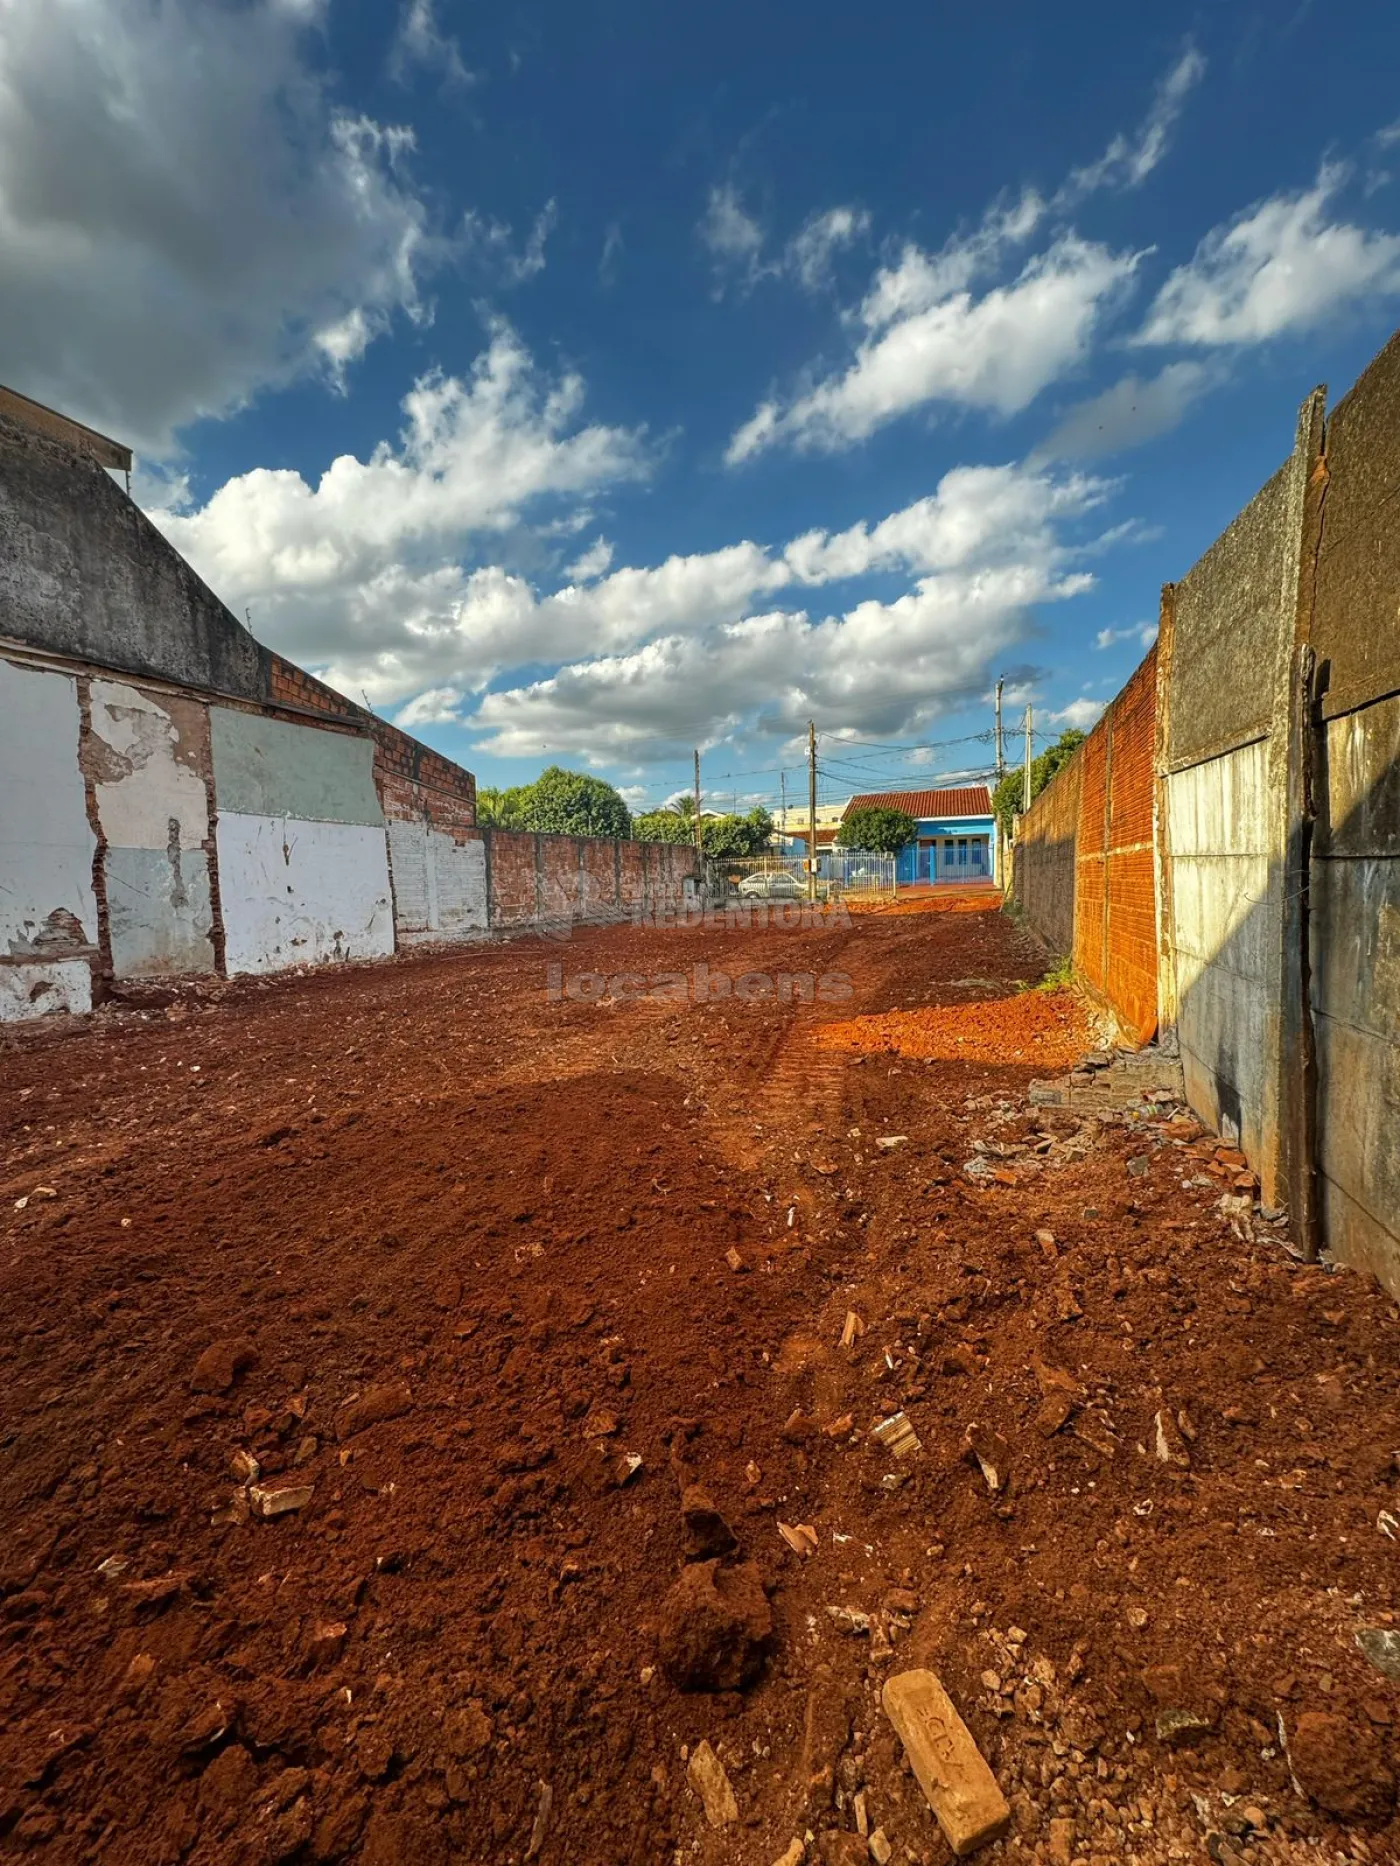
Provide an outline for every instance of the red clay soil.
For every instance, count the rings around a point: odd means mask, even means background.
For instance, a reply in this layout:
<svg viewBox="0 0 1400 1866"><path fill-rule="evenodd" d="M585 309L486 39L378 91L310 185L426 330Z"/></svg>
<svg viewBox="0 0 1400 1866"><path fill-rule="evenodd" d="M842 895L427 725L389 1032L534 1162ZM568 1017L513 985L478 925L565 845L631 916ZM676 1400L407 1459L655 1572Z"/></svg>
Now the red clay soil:
<svg viewBox="0 0 1400 1866"><path fill-rule="evenodd" d="M847 1055L813 1041L821 1022L1016 991L1042 969L1032 944L999 914L872 915L821 933L623 928L224 988L8 1037L0 1056L4 1301L0 1313L0 1854L59 1862L299 1862L769 1865L802 1839L808 1860L863 1860L859 1824L883 1831L897 1866L950 1858L877 1700L883 1679L913 1664L937 1669L1012 1803L1011 1833L980 1856L994 1861L1377 1861L1397 1858L1397 1310L1359 1277L1295 1264L1277 1227L1219 1181L1172 1110L1103 1121L1025 1105L1038 1064ZM715 975L847 974L849 1001L551 999L546 975L673 972L703 961ZM726 1690L680 1690L673 1679L706 1577L686 1581L691 1620L665 1603L691 1556L718 1560L715 1595L736 1602ZM729 1775L738 1821L711 1828L686 1767L704 1739ZM872 1429L902 1409L921 1448L896 1458Z"/></svg>
<svg viewBox="0 0 1400 1866"><path fill-rule="evenodd" d="M1070 991L1040 989L1011 996L908 1011L891 1011L825 1025L820 1038L824 1045L861 1052L891 1053L920 1060L980 1062L1028 1062L1046 1076L1067 1071L1093 1046L1094 1034L1084 1002Z"/></svg>

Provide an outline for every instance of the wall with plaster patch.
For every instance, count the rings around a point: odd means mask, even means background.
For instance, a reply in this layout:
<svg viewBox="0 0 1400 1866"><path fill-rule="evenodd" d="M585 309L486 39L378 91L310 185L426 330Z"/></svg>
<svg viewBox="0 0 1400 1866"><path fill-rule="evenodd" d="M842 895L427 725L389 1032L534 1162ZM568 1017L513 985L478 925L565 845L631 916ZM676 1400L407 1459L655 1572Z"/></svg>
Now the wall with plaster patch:
<svg viewBox="0 0 1400 1866"><path fill-rule="evenodd" d="M98 908L92 875L96 839L89 821L78 753L81 718L77 682L70 674L26 667L0 657L0 1018L6 1021L55 1010L86 1010L91 1004L91 963L98 946Z"/></svg>

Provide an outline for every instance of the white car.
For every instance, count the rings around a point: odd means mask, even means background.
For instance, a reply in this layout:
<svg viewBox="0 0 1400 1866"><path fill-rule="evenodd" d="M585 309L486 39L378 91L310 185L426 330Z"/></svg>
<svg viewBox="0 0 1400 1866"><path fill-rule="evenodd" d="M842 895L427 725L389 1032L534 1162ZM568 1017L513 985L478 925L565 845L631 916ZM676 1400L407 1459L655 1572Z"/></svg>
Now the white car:
<svg viewBox="0 0 1400 1866"><path fill-rule="evenodd" d="M786 869L754 873L745 877L739 882L737 891L742 898L753 899L798 900L805 898L806 891L802 882Z"/></svg>

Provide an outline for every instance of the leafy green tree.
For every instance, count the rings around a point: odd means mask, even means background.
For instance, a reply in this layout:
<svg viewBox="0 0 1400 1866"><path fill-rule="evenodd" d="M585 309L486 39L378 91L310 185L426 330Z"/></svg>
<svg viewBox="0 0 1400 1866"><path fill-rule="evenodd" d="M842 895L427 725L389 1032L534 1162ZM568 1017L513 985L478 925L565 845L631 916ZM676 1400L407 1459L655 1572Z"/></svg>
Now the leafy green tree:
<svg viewBox="0 0 1400 1866"><path fill-rule="evenodd" d="M511 830L529 830L532 826L529 817L531 786L516 786L505 788L490 786L478 787L476 798L477 821L480 826Z"/></svg>
<svg viewBox="0 0 1400 1866"><path fill-rule="evenodd" d="M626 839L631 834L631 817L618 790L600 778L551 766L529 788L529 827L539 832Z"/></svg>
<svg viewBox="0 0 1400 1866"><path fill-rule="evenodd" d="M1031 762L1031 796L1033 801L1085 740L1087 734L1075 728L1066 728L1054 743ZM1011 768L996 785L993 801L994 812L1009 836L1013 817L1022 811L1024 791L1024 768Z"/></svg>
<svg viewBox="0 0 1400 1866"><path fill-rule="evenodd" d="M838 846L847 849L890 854L896 854L916 838L917 822L904 811L892 807L866 806L850 812L844 817L837 833Z"/></svg>
<svg viewBox="0 0 1400 1866"><path fill-rule="evenodd" d="M702 819L701 841L704 854L720 860L750 857L760 854L768 847L773 831L773 819L767 810L757 807L744 815L728 814Z"/></svg>
<svg viewBox="0 0 1400 1866"><path fill-rule="evenodd" d="M637 839L689 845L694 842L693 820L668 807L634 816L632 824L632 835Z"/></svg>

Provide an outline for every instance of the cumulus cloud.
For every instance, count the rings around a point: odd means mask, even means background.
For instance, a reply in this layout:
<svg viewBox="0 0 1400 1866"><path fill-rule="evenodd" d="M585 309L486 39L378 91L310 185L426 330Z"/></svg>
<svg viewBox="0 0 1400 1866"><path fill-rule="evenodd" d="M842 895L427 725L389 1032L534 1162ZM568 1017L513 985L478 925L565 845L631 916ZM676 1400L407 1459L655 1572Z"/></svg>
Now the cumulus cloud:
<svg viewBox="0 0 1400 1866"><path fill-rule="evenodd" d="M1158 625L1155 621L1136 624L1117 629L1106 627L1097 632L1094 645L1097 650L1106 650L1122 642L1134 642L1145 650L1156 641L1158 634Z"/></svg>
<svg viewBox="0 0 1400 1866"><path fill-rule="evenodd" d="M735 465L782 440L802 450L833 451L862 440L893 419L923 405L941 403L1010 416L1028 405L1044 388L1084 360L1101 316L1122 295L1138 260L1066 233L1027 263L1011 283L990 288L978 296L952 283L961 267L977 263L963 248L934 260L909 248L897 266L877 275L859 315L866 331L849 365L817 383L785 406L768 401L733 436L725 459Z"/></svg>
<svg viewBox="0 0 1400 1866"><path fill-rule="evenodd" d="M258 469L229 480L198 510L157 509L152 516L213 587L236 607L250 604L277 629L280 646L320 662L396 633L409 640L431 637L466 578L459 556L468 537L500 535L550 503L568 508L598 488L645 475L650 463L641 434L582 420L583 384L576 375L545 376L509 327L501 323L468 377L429 375L404 400L405 427L397 445L382 443L365 461L346 454L333 462L314 486L295 471ZM499 572L479 572L482 600L505 615L511 604L511 581ZM372 687L377 697L398 698L391 684Z"/></svg>
<svg viewBox="0 0 1400 1866"><path fill-rule="evenodd" d="M1037 451L1038 458L1084 460L1108 455L1143 443L1175 428L1189 409L1218 379L1211 367L1195 361L1179 361L1167 365L1155 376L1146 378L1130 373L1097 395L1071 408Z"/></svg>
<svg viewBox="0 0 1400 1866"><path fill-rule="evenodd" d="M1347 176L1343 166L1325 164L1313 187L1300 193L1274 195L1205 237L1191 260L1173 272L1160 291L1136 340L1143 345L1239 346L1262 342L1282 334L1315 328L1348 304L1400 293L1400 237L1367 230L1333 217L1332 204Z"/></svg>
<svg viewBox="0 0 1400 1866"><path fill-rule="evenodd" d="M1034 605L1070 598L1092 584L1071 534L1113 491L1104 480L1013 465L954 468L932 493L880 519L764 545L748 540L650 565L610 567L610 547L597 540L553 588L481 555L499 551L515 524L549 498L563 505L562 524L602 486L646 471L638 436L579 424L577 387L545 380L504 328L468 382L430 378L407 399L404 436L362 461L342 457L313 486L294 473L253 472L226 483L201 509L153 514L181 550L235 608L251 603L261 637L322 671L342 690L394 709L405 725L458 720L487 733L487 748L508 755L570 752L595 761L652 762L666 744L710 743L731 729L785 731L813 710L854 730L904 731L983 689L990 658L1022 635ZM830 610L813 608L810 591L840 590ZM543 665L557 669L547 680L511 677ZM879 576L880 598L865 595L858 580Z"/></svg>
<svg viewBox="0 0 1400 1866"><path fill-rule="evenodd" d="M461 689L446 686L425 690L400 709L394 722L407 731L429 724L452 723L458 720L460 707L467 696Z"/></svg>
<svg viewBox="0 0 1400 1866"><path fill-rule="evenodd" d="M0 8L0 377L148 450L168 450L175 430L198 416L224 414L266 386L311 368L342 372L396 313L424 317L420 281L442 252L408 170L413 134L342 109L309 56L325 10L321 0L253 0L236 7L182 0L52 0Z"/></svg>
<svg viewBox="0 0 1400 1866"><path fill-rule="evenodd" d="M1087 732L1098 722L1106 707L1106 702L1085 696L1074 700L1064 707L1048 714L1050 723L1066 728L1072 728Z"/></svg>

